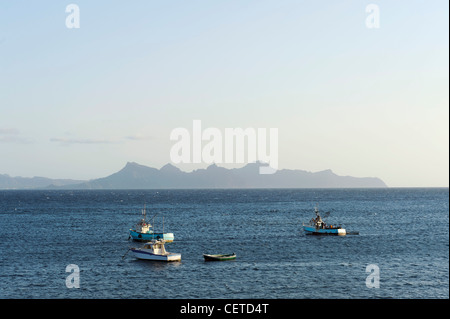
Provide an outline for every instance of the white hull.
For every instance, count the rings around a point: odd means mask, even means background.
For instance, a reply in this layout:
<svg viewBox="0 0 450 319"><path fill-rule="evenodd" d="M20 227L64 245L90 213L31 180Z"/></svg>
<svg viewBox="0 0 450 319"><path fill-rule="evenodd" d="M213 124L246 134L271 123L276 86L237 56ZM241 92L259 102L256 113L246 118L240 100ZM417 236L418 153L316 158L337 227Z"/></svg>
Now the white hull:
<svg viewBox="0 0 450 319"><path fill-rule="evenodd" d="M152 253L151 250L147 249L132 249L132 251L135 257L139 259L145 260L164 261L180 261L181 259L181 254L177 253L156 254Z"/></svg>

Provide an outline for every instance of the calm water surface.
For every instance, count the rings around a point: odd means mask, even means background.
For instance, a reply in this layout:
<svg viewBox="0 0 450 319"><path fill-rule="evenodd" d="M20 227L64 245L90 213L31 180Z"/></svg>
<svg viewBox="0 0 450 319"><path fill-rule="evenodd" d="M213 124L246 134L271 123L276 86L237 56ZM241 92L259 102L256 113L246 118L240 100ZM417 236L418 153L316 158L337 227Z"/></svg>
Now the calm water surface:
<svg viewBox="0 0 450 319"><path fill-rule="evenodd" d="M0 191L0 298L254 298L365 298L449 298L449 188L437 189L298 189L268 190L198 190L32 191ZM128 240L128 230L139 218L144 202L150 217L157 213L164 218L164 230L175 234L175 241L167 246L168 251L182 253L182 262L162 263L136 260L130 252L122 259L128 248L141 245ZM340 237L321 237L304 235L300 224L313 218L316 202L322 211L332 211L327 221L340 224L348 230L360 231L360 235ZM75 263L80 269L80 288L66 288L66 267ZM235 252L238 259L228 262L204 262L202 253L224 253ZM376 265L379 269L380 288L367 288L367 265ZM163 230L162 218L156 217L156 230Z"/></svg>

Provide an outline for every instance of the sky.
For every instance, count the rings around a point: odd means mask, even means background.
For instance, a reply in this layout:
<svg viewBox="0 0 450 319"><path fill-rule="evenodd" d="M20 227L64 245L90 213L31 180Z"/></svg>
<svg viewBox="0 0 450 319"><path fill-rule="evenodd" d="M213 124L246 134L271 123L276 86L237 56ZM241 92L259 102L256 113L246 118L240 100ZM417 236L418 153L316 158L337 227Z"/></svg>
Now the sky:
<svg viewBox="0 0 450 319"><path fill-rule="evenodd" d="M42 176L52 178L91 179L108 176L131 162L158 168L172 161L170 152L175 143L169 136L175 128L185 128L192 133L194 120L200 120L203 128L255 128L278 128L278 169L299 169L314 172L330 169L339 176L380 177L389 187L449 187L449 6L446 0L420 1L364 1L238 0L216 1L199 0L145 1L0 1L0 174L25 177ZM65 21L73 12L65 12L70 3L79 7L79 28L68 28ZM173 164L186 171L209 166L203 162ZM242 167L239 163L217 164L226 167ZM374 18L379 22L378 27L369 27ZM365 10L374 3L378 12Z"/></svg>

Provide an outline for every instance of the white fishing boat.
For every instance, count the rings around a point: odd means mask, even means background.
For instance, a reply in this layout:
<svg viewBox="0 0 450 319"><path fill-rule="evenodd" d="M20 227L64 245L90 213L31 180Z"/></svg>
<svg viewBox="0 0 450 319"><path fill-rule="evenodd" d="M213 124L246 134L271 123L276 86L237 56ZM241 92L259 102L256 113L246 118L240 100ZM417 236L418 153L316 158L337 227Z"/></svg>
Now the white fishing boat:
<svg viewBox="0 0 450 319"><path fill-rule="evenodd" d="M167 252L164 245L166 240L154 240L145 244L140 248L130 248L130 249L136 258L145 260L164 261L168 262L173 261L181 261L181 253L175 253Z"/></svg>
<svg viewBox="0 0 450 319"><path fill-rule="evenodd" d="M317 207L315 207L316 218L312 218L308 224L303 223L303 229L306 234L319 235L342 235L340 236L346 235L346 230L339 225L333 225L325 223L320 215Z"/></svg>

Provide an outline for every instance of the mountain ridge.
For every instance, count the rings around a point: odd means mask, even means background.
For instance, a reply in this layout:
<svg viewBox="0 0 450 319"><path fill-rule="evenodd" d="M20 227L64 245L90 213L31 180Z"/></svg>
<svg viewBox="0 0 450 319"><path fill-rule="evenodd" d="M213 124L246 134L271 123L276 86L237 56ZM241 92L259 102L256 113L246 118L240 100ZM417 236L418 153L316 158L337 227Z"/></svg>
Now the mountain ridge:
<svg viewBox="0 0 450 319"><path fill-rule="evenodd" d="M205 168L193 170L192 172L185 172L170 163L158 169L146 166L133 162L127 162L125 166L117 172L105 177L70 185L52 186L53 188L64 189L169 189L180 188L184 189L199 188L376 188L384 188L388 186L378 177L357 177L336 175L331 169L320 171L315 173L302 170L282 169L273 174L259 174L259 167L264 164L257 162L248 164L240 168L229 169L212 164Z"/></svg>
<svg viewBox="0 0 450 319"><path fill-rule="evenodd" d="M44 177L36 176L30 178L24 177L12 177L6 174L0 174L0 189L30 189L43 188L53 185L57 187L80 183L84 182L83 180L63 179L53 179Z"/></svg>
<svg viewBox="0 0 450 319"><path fill-rule="evenodd" d="M37 177L30 178L12 177L0 174L0 189L133 189L170 189L183 188L187 189L198 188L383 188L388 187L382 180L376 177L357 177L336 175L331 169L320 171L315 173L302 170L288 169L282 169L272 174L259 174L259 167L265 164L258 162L248 164L240 168L229 169L212 164L205 168L193 170L192 172L184 172L177 167L169 163L158 169L133 162L127 162L123 168L108 176L87 181L73 180L68 179L62 180Z"/></svg>

